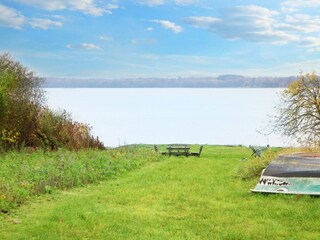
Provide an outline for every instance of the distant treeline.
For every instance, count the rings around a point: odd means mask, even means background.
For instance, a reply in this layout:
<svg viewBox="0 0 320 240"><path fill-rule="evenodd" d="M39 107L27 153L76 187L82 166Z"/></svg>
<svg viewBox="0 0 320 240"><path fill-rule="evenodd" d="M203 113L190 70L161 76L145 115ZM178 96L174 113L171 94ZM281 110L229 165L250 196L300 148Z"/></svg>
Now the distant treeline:
<svg viewBox="0 0 320 240"><path fill-rule="evenodd" d="M60 78L46 78L44 84L44 88L283 88L287 87L289 83L297 79L297 76L283 77L249 77L238 75L221 75L217 77L213 77L175 78L144 78L122 79L98 79Z"/></svg>

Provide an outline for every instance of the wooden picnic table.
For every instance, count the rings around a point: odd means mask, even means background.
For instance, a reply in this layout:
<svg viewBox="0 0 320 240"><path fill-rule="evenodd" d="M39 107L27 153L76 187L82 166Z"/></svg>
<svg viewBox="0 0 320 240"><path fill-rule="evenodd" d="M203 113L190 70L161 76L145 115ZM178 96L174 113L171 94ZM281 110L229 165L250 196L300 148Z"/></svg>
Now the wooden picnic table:
<svg viewBox="0 0 320 240"><path fill-rule="evenodd" d="M166 146L167 151L165 152L159 152L159 150L157 145L154 145L154 151L163 155L167 155L172 156L170 155L179 156L195 156L200 157L203 148L202 144L199 148L199 151L197 152L190 152L190 146L185 144L171 144Z"/></svg>
<svg viewBox="0 0 320 240"><path fill-rule="evenodd" d="M189 155L190 146L188 145L168 145L167 148L169 156L173 155L178 156L182 155L189 156L190 154Z"/></svg>

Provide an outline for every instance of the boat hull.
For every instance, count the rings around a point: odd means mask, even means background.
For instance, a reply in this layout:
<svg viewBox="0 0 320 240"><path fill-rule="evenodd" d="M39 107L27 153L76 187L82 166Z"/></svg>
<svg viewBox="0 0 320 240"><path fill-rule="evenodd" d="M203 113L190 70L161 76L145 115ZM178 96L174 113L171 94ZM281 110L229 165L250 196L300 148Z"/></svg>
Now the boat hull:
<svg viewBox="0 0 320 240"><path fill-rule="evenodd" d="M253 192L271 193L294 194L320 195L320 154L306 154L298 153L300 154L284 155L279 157L269 164L266 169L262 173L260 178L255 188L250 190Z"/></svg>

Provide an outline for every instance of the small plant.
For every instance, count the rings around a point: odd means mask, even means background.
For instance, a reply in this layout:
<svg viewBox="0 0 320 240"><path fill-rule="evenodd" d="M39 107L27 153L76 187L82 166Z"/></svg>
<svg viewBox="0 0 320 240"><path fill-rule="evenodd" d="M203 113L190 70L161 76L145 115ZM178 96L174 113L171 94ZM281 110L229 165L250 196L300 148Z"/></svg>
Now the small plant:
<svg viewBox="0 0 320 240"><path fill-rule="evenodd" d="M49 194L53 193L54 188L52 186L48 185L46 185L45 188L45 193Z"/></svg>
<svg viewBox="0 0 320 240"><path fill-rule="evenodd" d="M251 180L260 176L263 169L265 169L270 162L276 158L279 154L284 152L283 150L281 151L277 148L273 148L267 150L263 153L261 158L253 157L245 161L243 161L243 164L237 169L236 170L236 175L244 180Z"/></svg>

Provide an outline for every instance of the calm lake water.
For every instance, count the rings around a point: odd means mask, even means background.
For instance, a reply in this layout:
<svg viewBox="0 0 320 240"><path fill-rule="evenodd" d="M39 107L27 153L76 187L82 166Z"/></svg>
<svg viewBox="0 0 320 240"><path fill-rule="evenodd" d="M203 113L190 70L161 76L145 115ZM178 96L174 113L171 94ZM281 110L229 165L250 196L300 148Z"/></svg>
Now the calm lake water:
<svg viewBox="0 0 320 240"><path fill-rule="evenodd" d="M49 106L54 109L65 109L70 112L75 120L89 123L93 128L93 133L98 136L107 146L115 147L121 145L137 143L146 143L150 144L171 143L226 144L258 145L285 146L286 144L281 137L273 134L267 135L266 127L270 119L268 115L274 114L274 107L278 102L281 89L114 89L102 88L100 89L46 89Z"/></svg>

